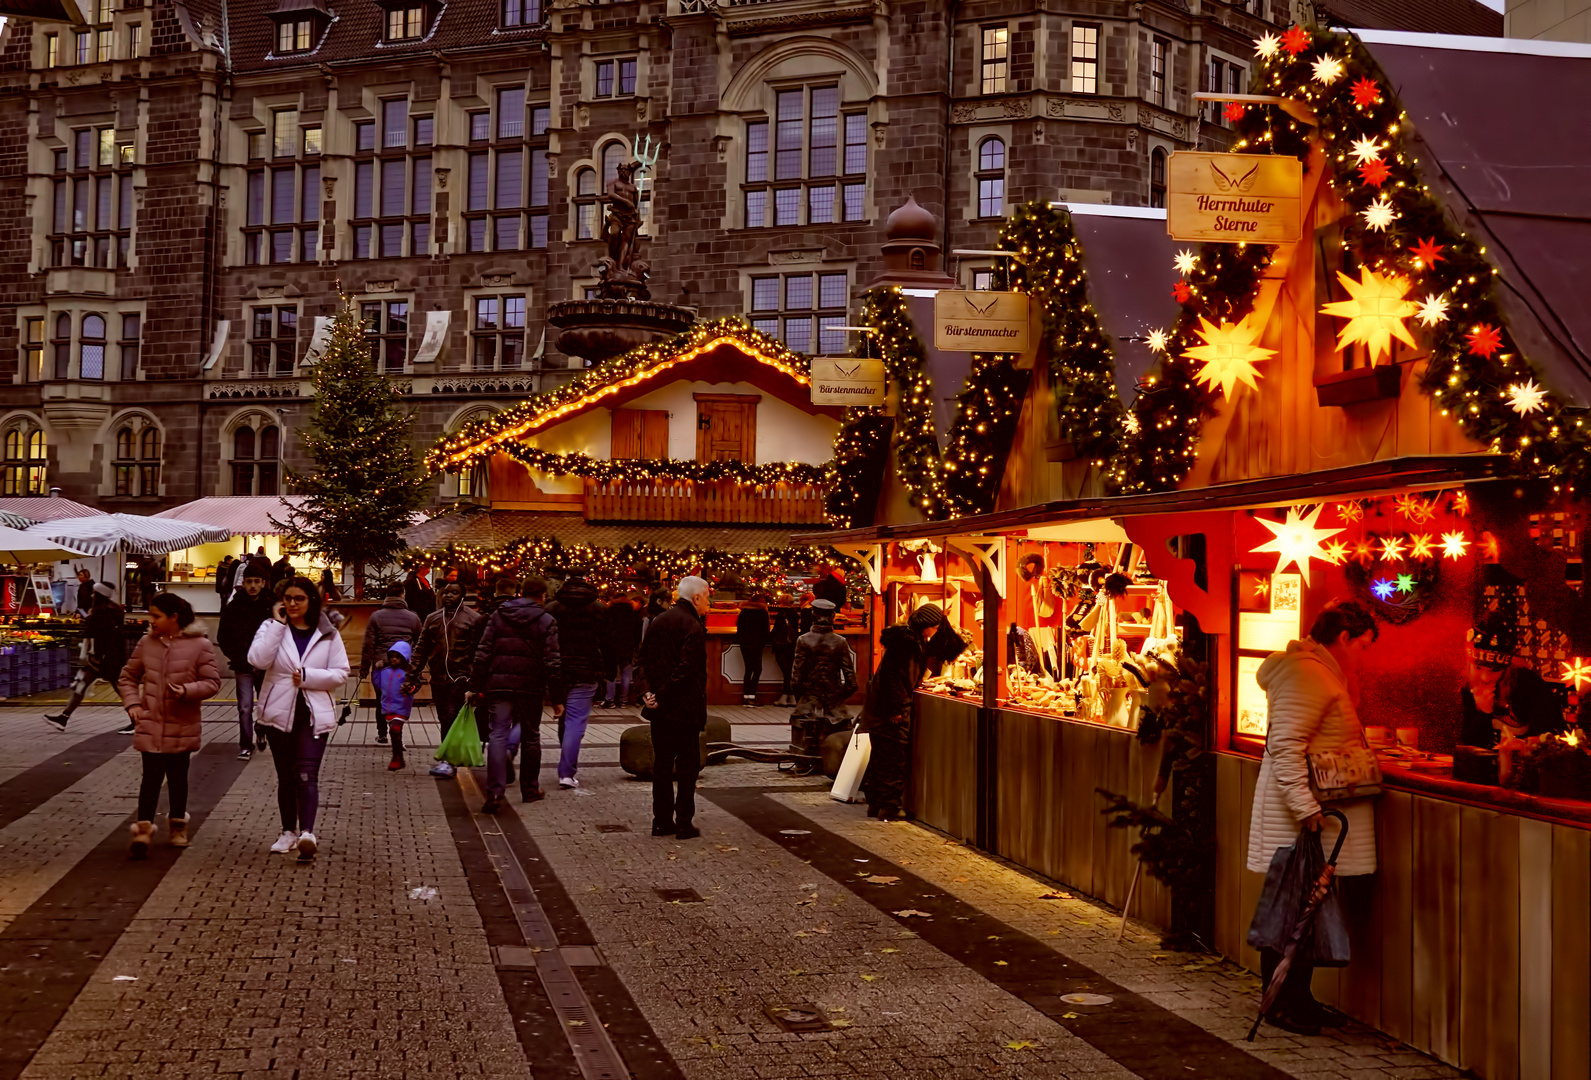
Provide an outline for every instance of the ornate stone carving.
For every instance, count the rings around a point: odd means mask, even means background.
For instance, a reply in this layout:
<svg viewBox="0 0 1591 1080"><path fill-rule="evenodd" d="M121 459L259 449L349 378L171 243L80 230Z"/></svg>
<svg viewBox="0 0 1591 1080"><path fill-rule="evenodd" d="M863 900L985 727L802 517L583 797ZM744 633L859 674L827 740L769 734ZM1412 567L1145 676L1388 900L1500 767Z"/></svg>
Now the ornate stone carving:
<svg viewBox="0 0 1591 1080"><path fill-rule="evenodd" d="M464 372L437 376L432 383L431 393L458 393L471 394L494 393L510 393L518 395L528 395L534 393L536 389L534 376L527 374L522 375Z"/></svg>
<svg viewBox="0 0 1591 1080"><path fill-rule="evenodd" d="M285 286L260 286L257 291L257 294L260 299L272 298L270 299L282 298L285 294Z"/></svg>
<svg viewBox="0 0 1591 1080"><path fill-rule="evenodd" d="M717 160L721 163L726 161L728 150L733 140L732 136L722 134L713 136L711 140Z"/></svg>
<svg viewBox="0 0 1591 1080"><path fill-rule="evenodd" d="M448 168L435 168L434 172L436 180L436 187L438 191L443 191L447 190L448 180L451 170Z"/></svg>
<svg viewBox="0 0 1591 1080"><path fill-rule="evenodd" d="M490 274L483 276L483 287L488 288L494 288L509 287L512 283L512 279L511 275L505 274Z"/></svg>
<svg viewBox="0 0 1591 1080"><path fill-rule="evenodd" d="M1110 119L1119 122L1125 120L1125 105L1118 103L1111 103L1107 105L1107 113Z"/></svg>
<svg viewBox="0 0 1591 1080"><path fill-rule="evenodd" d="M821 262L824 252L820 249L792 249L770 251L768 257L769 265L783 265L813 263Z"/></svg>
<svg viewBox="0 0 1591 1080"><path fill-rule="evenodd" d="M597 264L599 297L613 299L651 299L645 282L651 269L649 263L639 257L639 232L642 225L636 180L647 171L653 170L661 150L661 143L654 144L649 135L635 145L635 160L619 163L616 177L609 182L599 201L606 206L602 234L608 253Z"/></svg>
<svg viewBox="0 0 1591 1080"><path fill-rule="evenodd" d="M874 121L871 126L873 135L874 145L875 149L883 149L886 144L887 130L890 124L886 121Z"/></svg>
<svg viewBox="0 0 1591 1080"><path fill-rule="evenodd" d="M873 10L867 6L857 6L824 11L815 11L737 20L727 23L726 28L731 38L828 26L857 24L871 22L873 18Z"/></svg>
<svg viewBox="0 0 1591 1080"><path fill-rule="evenodd" d="M998 119L1018 119L1028 117L1032 110L1031 100L1027 97L1012 97L996 101L965 103L954 106L952 110L952 121L956 123L970 123ZM1052 108L1052 115L1059 115Z"/></svg>
<svg viewBox="0 0 1591 1080"><path fill-rule="evenodd" d="M709 14L717 8L717 0L681 0L680 10L682 14Z"/></svg>
<svg viewBox="0 0 1591 1080"><path fill-rule="evenodd" d="M636 105L636 123L643 124L647 122L649 110L649 103L647 99L641 98L637 98L635 103Z"/></svg>
<svg viewBox="0 0 1591 1080"><path fill-rule="evenodd" d="M323 176L321 181L323 190L323 198L329 200L335 198L335 189L337 178L333 176Z"/></svg>
<svg viewBox="0 0 1591 1080"><path fill-rule="evenodd" d="M1126 141L1129 150L1135 150L1138 142L1139 132L1137 128L1130 128L1127 132Z"/></svg>
<svg viewBox="0 0 1591 1080"><path fill-rule="evenodd" d="M371 281L367 283L363 291L368 294L382 294L395 292L397 287L397 282L393 280L385 280L381 281Z"/></svg>
<svg viewBox="0 0 1591 1080"><path fill-rule="evenodd" d="M952 114L952 120L956 123L970 123L978 120L979 106L972 104L958 104L953 107Z"/></svg>
<svg viewBox="0 0 1591 1080"><path fill-rule="evenodd" d="M1060 119L1065 117L1066 113L1066 104L1064 100L1051 98L1047 100L1046 111L1046 115L1050 118Z"/></svg>
<svg viewBox="0 0 1591 1080"><path fill-rule="evenodd" d="M1027 117L1031 109L1031 102L1027 97L1006 99L1001 104L1001 112L1003 116L1013 118Z"/></svg>
<svg viewBox="0 0 1591 1080"><path fill-rule="evenodd" d="M575 111L575 119L576 127L582 129L588 127L590 123L590 111L589 106L583 105L578 105Z"/></svg>
<svg viewBox="0 0 1591 1080"><path fill-rule="evenodd" d="M238 382L228 381L212 384L207 396L211 399L262 398L292 398L300 396L300 388L297 380L283 380L275 382Z"/></svg>

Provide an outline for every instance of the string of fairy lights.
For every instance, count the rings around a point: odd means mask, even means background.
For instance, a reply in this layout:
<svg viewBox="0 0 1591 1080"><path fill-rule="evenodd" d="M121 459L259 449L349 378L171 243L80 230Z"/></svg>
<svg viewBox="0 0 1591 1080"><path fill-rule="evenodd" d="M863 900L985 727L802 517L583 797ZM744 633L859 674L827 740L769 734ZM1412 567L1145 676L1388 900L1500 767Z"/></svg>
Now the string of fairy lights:
<svg viewBox="0 0 1591 1080"><path fill-rule="evenodd" d="M605 482L636 482L658 479L693 482L727 481L760 486L818 484L825 480L831 465L796 462L775 462L758 465L736 460L699 461L674 459L603 459L580 452L555 453L513 441L496 444L495 449L535 470L549 475L574 476Z"/></svg>
<svg viewBox="0 0 1591 1080"><path fill-rule="evenodd" d="M1312 126L1272 106L1227 105L1226 117L1237 125L1236 153L1307 155L1321 143L1334 191L1344 201L1343 247L1358 275L1339 272L1337 279L1350 299L1324 305L1322 313L1346 320L1336 346L1364 345L1372 363L1392 360L1393 340L1415 344L1407 320L1418 320L1430 351L1421 386L1468 437L1510 457L1522 474L1547 478L1556 492L1573 491L1591 479L1591 428L1540 380L1509 334L1496 299L1494 268L1483 245L1452 223L1421 174L1407 135L1408 118L1365 46L1349 35L1295 26L1280 37L1268 34L1259 41L1253 92L1291 98L1309 105L1319 123ZM1256 345L1261 328L1252 322L1259 280L1272 255L1264 246L1209 243L1178 256L1175 296L1183 308L1175 327L1157 340L1166 353L1134 405L1138 428L1132 447L1112 464L1109 478L1119 492L1174 488L1192 466L1202 421L1236 384L1256 385L1253 364L1272 352Z"/></svg>

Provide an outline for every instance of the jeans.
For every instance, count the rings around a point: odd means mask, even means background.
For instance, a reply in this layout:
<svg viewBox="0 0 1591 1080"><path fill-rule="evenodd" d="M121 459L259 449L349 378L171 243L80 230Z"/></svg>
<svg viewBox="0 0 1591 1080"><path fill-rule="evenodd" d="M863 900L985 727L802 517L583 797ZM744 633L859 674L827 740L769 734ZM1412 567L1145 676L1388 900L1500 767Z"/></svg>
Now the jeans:
<svg viewBox="0 0 1591 1080"><path fill-rule="evenodd" d="M696 785L701 767L699 730L664 720L651 723L651 734L654 752L653 783L653 828L685 828L693 825Z"/></svg>
<svg viewBox="0 0 1591 1080"><path fill-rule="evenodd" d="M143 771L137 805L137 821L152 821L156 810L162 781L168 783L169 817L180 819L185 818L188 795L188 776L191 751L169 753L141 752Z"/></svg>
<svg viewBox="0 0 1591 1080"><path fill-rule="evenodd" d="M604 700L621 704L628 701L635 665L631 663L622 666L617 679L607 681Z"/></svg>
<svg viewBox="0 0 1591 1080"><path fill-rule="evenodd" d="M278 779L278 804L284 832L313 832L318 808L318 772L326 749L327 737L314 735L313 721L306 702L300 695L295 712L293 728L289 733L270 726L265 729Z"/></svg>
<svg viewBox="0 0 1591 1080"><path fill-rule="evenodd" d="M764 646L761 642L752 644L741 644L740 649L744 671L742 690L742 696L754 698L757 694L763 665Z"/></svg>
<svg viewBox="0 0 1591 1080"><path fill-rule="evenodd" d="M254 735L253 709L256 691L255 674L253 668L246 668L235 676L240 738L240 746L242 750L252 750Z"/></svg>
<svg viewBox="0 0 1591 1080"><path fill-rule="evenodd" d="M515 734L519 734L524 756L520 764L519 779L522 792L530 793L538 787L541 762L540 728L542 705L541 696L519 695L493 697L480 713L490 718L487 760L487 793L489 797L501 797L506 789L508 765Z"/></svg>
<svg viewBox="0 0 1591 1080"><path fill-rule="evenodd" d="M772 647L776 661L780 669L782 678L781 695L792 695L791 680L795 648L795 642L788 643L774 643Z"/></svg>
<svg viewBox="0 0 1591 1080"><path fill-rule="evenodd" d="M433 703L442 736L445 738L452 724L465 703L465 699L468 692L468 683L461 681L450 681L439 677L432 685Z"/></svg>
<svg viewBox="0 0 1591 1080"><path fill-rule="evenodd" d="M568 689L560 732L561 751L558 769L559 779L573 779L578 769L579 753L598 686L594 682L575 685Z"/></svg>

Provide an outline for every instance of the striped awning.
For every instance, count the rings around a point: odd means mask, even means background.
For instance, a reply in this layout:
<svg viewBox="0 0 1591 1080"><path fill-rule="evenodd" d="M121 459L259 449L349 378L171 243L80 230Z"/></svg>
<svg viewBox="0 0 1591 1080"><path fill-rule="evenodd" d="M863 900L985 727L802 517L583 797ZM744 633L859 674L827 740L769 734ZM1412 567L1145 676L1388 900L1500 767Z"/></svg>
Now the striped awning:
<svg viewBox="0 0 1591 1080"><path fill-rule="evenodd" d="M173 519L206 524L228 530L231 534L250 536L280 535L283 531L276 521L286 521L291 510L303 502L302 496L229 496L205 497L153 515L156 519Z"/></svg>
<svg viewBox="0 0 1591 1080"><path fill-rule="evenodd" d="M90 555L101 556L118 553L163 554L205 543L226 541L232 534L230 530L192 521L117 513L49 522L31 528L27 533Z"/></svg>
<svg viewBox="0 0 1591 1080"><path fill-rule="evenodd" d="M0 497L0 512L12 515L31 523L100 515L101 511L61 496L25 496Z"/></svg>

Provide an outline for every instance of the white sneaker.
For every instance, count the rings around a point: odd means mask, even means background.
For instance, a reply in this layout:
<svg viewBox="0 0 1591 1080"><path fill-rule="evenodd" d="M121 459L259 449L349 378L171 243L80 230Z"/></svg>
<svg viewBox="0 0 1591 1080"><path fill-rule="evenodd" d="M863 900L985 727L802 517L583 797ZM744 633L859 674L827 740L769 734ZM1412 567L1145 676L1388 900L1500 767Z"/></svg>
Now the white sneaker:
<svg viewBox="0 0 1591 1080"><path fill-rule="evenodd" d="M306 831L298 837L297 846L300 859L305 860L311 859L315 855L317 848L317 842L313 833Z"/></svg>
<svg viewBox="0 0 1591 1080"><path fill-rule="evenodd" d="M284 831L269 849L271 853L286 853L292 850L298 839L298 834L291 831Z"/></svg>
<svg viewBox="0 0 1591 1080"><path fill-rule="evenodd" d="M455 767L446 761L439 762L430 769L430 775L440 777L450 777L455 775Z"/></svg>
<svg viewBox="0 0 1591 1080"><path fill-rule="evenodd" d="M578 779L571 777L566 778L560 778L558 782L560 787L569 789L578 788L579 784Z"/></svg>

